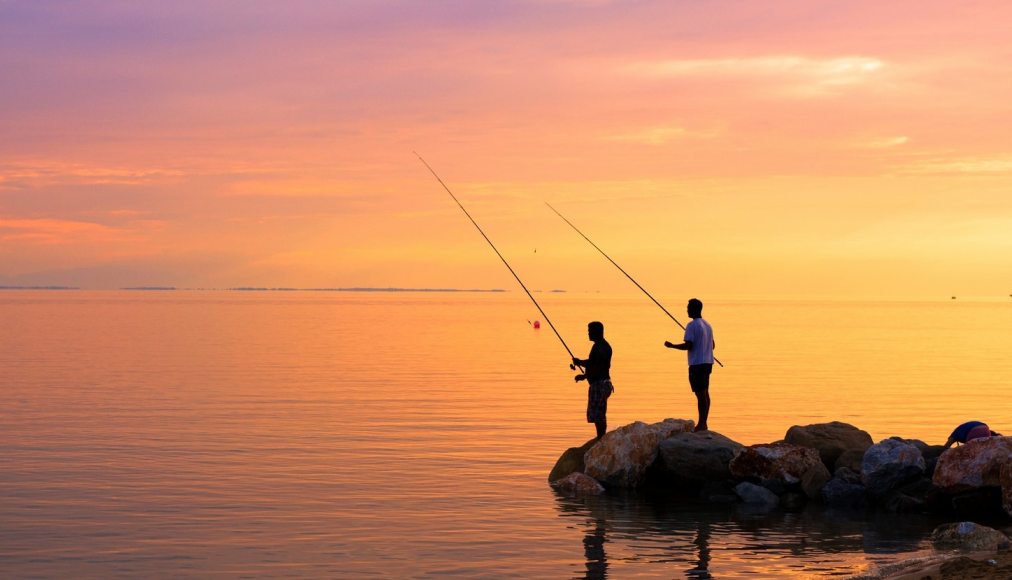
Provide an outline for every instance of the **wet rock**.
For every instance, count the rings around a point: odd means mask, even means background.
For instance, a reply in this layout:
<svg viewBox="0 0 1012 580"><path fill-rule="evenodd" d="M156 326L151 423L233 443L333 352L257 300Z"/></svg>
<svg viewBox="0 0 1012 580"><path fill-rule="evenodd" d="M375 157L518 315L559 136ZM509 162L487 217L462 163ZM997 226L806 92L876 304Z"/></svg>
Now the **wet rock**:
<svg viewBox="0 0 1012 580"><path fill-rule="evenodd" d="M860 470L853 470L847 467L842 467L835 469L834 478L853 484L861 484L861 479Z"/></svg>
<svg viewBox="0 0 1012 580"><path fill-rule="evenodd" d="M551 471L548 477L549 483L557 481L575 472L583 472L585 468L584 458L587 450L597 442L596 438L588 441L580 447L575 447L567 449L560 457Z"/></svg>
<svg viewBox="0 0 1012 580"><path fill-rule="evenodd" d="M924 510L925 502L922 498L916 497L897 491L892 491L882 502L882 506L888 511L894 513L916 513Z"/></svg>
<svg viewBox="0 0 1012 580"><path fill-rule="evenodd" d="M863 456L864 451L874 443L871 436L866 432L850 424L835 421L828 423L822 423L803 426L792 426L785 435L785 442L793 444L816 449L820 457L827 469L836 469L839 458L848 451Z"/></svg>
<svg viewBox="0 0 1012 580"><path fill-rule="evenodd" d="M966 444L946 450L939 458L932 480L936 486L948 492L955 492L976 489L987 486L999 487L1001 483L1001 474L1002 466L1012 461L1012 437L990 437L970 441Z"/></svg>
<svg viewBox="0 0 1012 580"><path fill-rule="evenodd" d="M1003 465L1000 476L1002 493L1002 501L1003 507L1008 515L1012 518L1012 461Z"/></svg>
<svg viewBox="0 0 1012 580"><path fill-rule="evenodd" d="M831 478L831 475L824 465L813 465L803 474L800 482L802 490L808 498L820 498L822 489Z"/></svg>
<svg viewBox="0 0 1012 580"><path fill-rule="evenodd" d="M583 473L577 472L573 472L565 477L551 483L552 487L561 492L574 495L598 495L605 491L604 487L593 478Z"/></svg>
<svg viewBox="0 0 1012 580"><path fill-rule="evenodd" d="M710 503L735 503L739 500L734 488L732 481L724 481L717 481L704 483L699 492L699 498Z"/></svg>
<svg viewBox="0 0 1012 580"><path fill-rule="evenodd" d="M854 450L849 450L842 453L834 464L833 472L842 468L846 468L856 473L860 473L865 450L860 451Z"/></svg>
<svg viewBox="0 0 1012 580"><path fill-rule="evenodd" d="M962 492L951 496L950 503L953 512L959 516L967 518L976 517L986 517L991 518L1002 512L1002 506L1001 489L994 487L985 487Z"/></svg>
<svg viewBox="0 0 1012 580"><path fill-rule="evenodd" d="M805 493L815 493L817 498L819 488L830 479L829 472L823 464L816 449L784 442L767 444L750 445L741 449L730 464L731 475L739 479L745 479L767 483L778 482L787 486L800 486L806 478L810 484Z"/></svg>
<svg viewBox="0 0 1012 580"><path fill-rule="evenodd" d="M1007 549L1009 545L1009 538L1000 531L968 521L944 524L936 528L931 535L931 540L936 547L977 551L995 551L999 549Z"/></svg>
<svg viewBox="0 0 1012 580"><path fill-rule="evenodd" d="M667 477L678 482L699 485L705 482L727 480L731 478L729 466L731 460L744 446L714 431L676 433L660 442L659 447L661 472Z"/></svg>
<svg viewBox="0 0 1012 580"><path fill-rule="evenodd" d="M861 473L862 483L870 494L877 497L884 497L892 490L922 475L925 470L925 463L922 454L915 446L896 439L886 439L868 448L864 456Z"/></svg>
<svg viewBox="0 0 1012 580"><path fill-rule="evenodd" d="M799 511L806 506L808 499L805 494L796 492L789 492L779 497L780 501L780 505L786 510L791 511Z"/></svg>
<svg viewBox="0 0 1012 580"><path fill-rule="evenodd" d="M761 486L747 482L741 482L734 488L735 492L742 501L751 506L773 509L779 504L779 499L776 494Z"/></svg>
<svg viewBox="0 0 1012 580"><path fill-rule="evenodd" d="M821 489L821 496L823 500L828 506L838 508L857 509L865 506L867 502L866 493L864 486L838 477L834 477Z"/></svg>
<svg viewBox="0 0 1012 580"><path fill-rule="evenodd" d="M585 467L584 472L608 486L631 488L636 487L644 483L647 470L657 457L659 442L678 432L690 431L694 424L691 420L666 419L662 422L649 425L638 421L607 433L587 451L584 457Z"/></svg>

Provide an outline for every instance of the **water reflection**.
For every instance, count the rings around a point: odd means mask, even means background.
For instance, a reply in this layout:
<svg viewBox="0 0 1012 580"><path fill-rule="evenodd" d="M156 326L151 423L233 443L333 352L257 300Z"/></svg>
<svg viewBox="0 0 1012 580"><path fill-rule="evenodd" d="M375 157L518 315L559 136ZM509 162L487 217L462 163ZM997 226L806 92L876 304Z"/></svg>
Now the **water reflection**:
<svg viewBox="0 0 1012 580"><path fill-rule="evenodd" d="M592 530L588 525L588 531L584 537L583 541L586 564L586 571L583 578L587 580L599 580L607 578L608 563L604 545L607 541L605 534L605 521L601 519L594 519Z"/></svg>
<svg viewBox="0 0 1012 580"><path fill-rule="evenodd" d="M692 542L696 546L698 557L695 566L686 571L687 577L709 579L713 577L709 574L710 553L709 545L711 532L710 525L702 520L697 527L696 539Z"/></svg>
<svg viewBox="0 0 1012 580"><path fill-rule="evenodd" d="M928 516L835 511L812 505L797 511L759 512L745 509L740 505L716 505L656 495L609 494L596 497L577 498L556 493L557 514L583 533L584 574L575 578L606 579L610 573L625 576L635 574L707 579L745 576L778 577L857 574L874 565L917 555L928 551L927 537L938 521Z"/></svg>

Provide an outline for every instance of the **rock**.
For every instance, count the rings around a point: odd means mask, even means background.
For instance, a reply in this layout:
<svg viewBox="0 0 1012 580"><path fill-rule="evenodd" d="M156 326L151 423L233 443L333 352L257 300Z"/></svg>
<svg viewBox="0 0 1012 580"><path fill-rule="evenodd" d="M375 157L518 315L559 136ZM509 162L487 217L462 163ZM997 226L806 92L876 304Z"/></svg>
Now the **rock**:
<svg viewBox="0 0 1012 580"><path fill-rule="evenodd" d="M730 472L734 478L779 482L790 485L800 484L802 479L809 470L819 466L825 470L818 453L815 449L786 443L775 443L773 444L762 444L745 447L733 458L729 465ZM830 479L826 471L826 480Z"/></svg>
<svg viewBox="0 0 1012 580"><path fill-rule="evenodd" d="M861 473L863 484L871 495L878 497L883 497L895 488L922 475L925 470L925 463L921 452L913 445L894 439L886 439L869 447L864 456Z"/></svg>
<svg viewBox="0 0 1012 580"><path fill-rule="evenodd" d="M725 480L723 481L713 481L702 484L698 497L701 499L710 503L736 503L738 499L731 481Z"/></svg>
<svg viewBox="0 0 1012 580"><path fill-rule="evenodd" d="M986 486L997 487L1001 485L1001 473L1002 467L1012 461L1012 437L990 437L970 441L966 444L946 450L939 458L932 480L936 486L948 492L955 492L976 489Z"/></svg>
<svg viewBox="0 0 1012 580"><path fill-rule="evenodd" d="M1003 507L1008 515L1012 518L1012 461L1002 466L1000 480L1001 478L1002 499Z"/></svg>
<svg viewBox="0 0 1012 580"><path fill-rule="evenodd" d="M860 473L865 450L847 450L841 454L835 463L833 469L834 472L842 468L846 468L856 473Z"/></svg>
<svg viewBox="0 0 1012 580"><path fill-rule="evenodd" d="M989 527L980 525L973 522L965 521L963 522L944 524L936 528L931 535L931 540L938 548L952 548L976 551L994 551L1007 548L1009 544L1009 538L999 531Z"/></svg>
<svg viewBox="0 0 1012 580"><path fill-rule="evenodd" d="M831 475L824 465L820 464L811 467L801 476L801 486L802 490L808 498L817 498L821 497L821 491L825 484L831 479Z"/></svg>
<svg viewBox="0 0 1012 580"><path fill-rule="evenodd" d="M847 467L838 467L834 474L834 478L840 479L848 483L855 484L861 484L861 479L860 470L853 470Z"/></svg>
<svg viewBox="0 0 1012 580"><path fill-rule="evenodd" d="M706 482L727 480L731 478L729 467L730 461L744 446L714 431L702 432L685 432L677 433L661 441L659 445L660 467L663 474L677 482L698 485Z"/></svg>
<svg viewBox="0 0 1012 580"><path fill-rule="evenodd" d="M779 503L779 499L775 494L764 487L747 482L741 482L734 488L736 493L743 502L747 504L771 509L776 507Z"/></svg>
<svg viewBox="0 0 1012 580"><path fill-rule="evenodd" d="M864 486L846 480L838 477L834 477L821 489L821 496L824 502L830 507L854 509L866 506L866 492Z"/></svg>
<svg viewBox="0 0 1012 580"><path fill-rule="evenodd" d="M807 503L808 499L805 494L796 492L788 492L779 497L781 506L786 510L791 511L799 511L803 509Z"/></svg>
<svg viewBox="0 0 1012 580"><path fill-rule="evenodd" d="M983 517L992 518L997 514L1002 512L1002 506L1001 489L994 487L982 487L982 488L961 492L950 497L950 503L952 510L958 517L967 518Z"/></svg>
<svg viewBox="0 0 1012 580"><path fill-rule="evenodd" d="M638 421L607 433L594 445L584 455L585 473L608 486L632 488L641 485L644 481L647 470L657 457L659 442L678 432L690 431L694 424L691 420L666 419L662 422L649 425Z"/></svg>
<svg viewBox="0 0 1012 580"><path fill-rule="evenodd" d="M661 422L649 425L658 435L660 442L678 433L688 432L692 432L695 426L694 420L666 418Z"/></svg>
<svg viewBox="0 0 1012 580"><path fill-rule="evenodd" d="M816 449L827 469L835 469L839 458L846 452L852 452L851 458L855 454L859 453L863 456L864 451L874 443L871 436L866 432L850 424L835 421L828 423L815 424L804 426L793 426L787 431L784 440L788 443Z"/></svg>
<svg viewBox="0 0 1012 580"><path fill-rule="evenodd" d="M897 491L893 491L882 502L882 506L888 511L894 513L913 513L923 511L926 502L921 498L916 497Z"/></svg>
<svg viewBox="0 0 1012 580"><path fill-rule="evenodd" d="M595 479L581 472L573 472L565 477L551 483L552 487L561 492L576 495L597 495L602 493L606 490Z"/></svg>
<svg viewBox="0 0 1012 580"><path fill-rule="evenodd" d="M560 457L551 471L548 477L549 483L562 479L574 472L583 472L585 468L584 458L586 451L596 443L597 439L595 438L588 441L580 447L575 447L567 449Z"/></svg>

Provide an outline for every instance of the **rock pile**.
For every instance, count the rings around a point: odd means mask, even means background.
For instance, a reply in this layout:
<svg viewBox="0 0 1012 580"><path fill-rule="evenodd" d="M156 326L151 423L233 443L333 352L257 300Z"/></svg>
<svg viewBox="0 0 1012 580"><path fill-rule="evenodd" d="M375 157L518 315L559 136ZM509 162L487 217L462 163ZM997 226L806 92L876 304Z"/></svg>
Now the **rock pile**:
<svg viewBox="0 0 1012 580"><path fill-rule="evenodd" d="M693 432L693 420L668 419L654 424L636 422L607 433L602 438L565 451L548 477L554 487L567 493L600 493L608 489L658 488L676 493L693 495L705 501L738 501L762 509L792 508L813 500L838 509L876 508L896 512L932 512L962 516L989 516L1012 517L1012 437L990 437L949 449L895 436L875 443L867 432L842 422L790 427L782 441L746 446L714 431Z"/></svg>

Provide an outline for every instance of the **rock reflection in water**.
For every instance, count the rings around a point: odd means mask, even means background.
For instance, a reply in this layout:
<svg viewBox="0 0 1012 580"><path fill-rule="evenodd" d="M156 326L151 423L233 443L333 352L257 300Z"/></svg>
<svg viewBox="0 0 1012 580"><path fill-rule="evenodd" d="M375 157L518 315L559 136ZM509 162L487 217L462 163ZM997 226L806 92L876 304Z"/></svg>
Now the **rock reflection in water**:
<svg viewBox="0 0 1012 580"><path fill-rule="evenodd" d="M665 496L610 493L592 497L573 497L556 493L557 514L572 527L582 530L585 572L576 578L599 579L633 575L694 578L777 577L858 574L873 565L879 565L929 551L927 537L938 521L928 516L836 511L812 505L798 511L763 511L747 509L740 504L714 505Z"/></svg>

